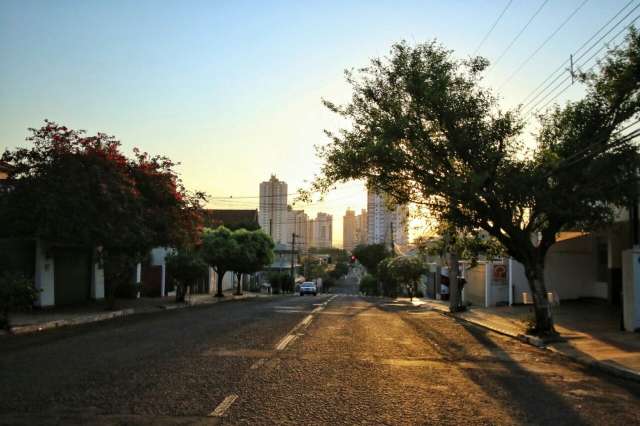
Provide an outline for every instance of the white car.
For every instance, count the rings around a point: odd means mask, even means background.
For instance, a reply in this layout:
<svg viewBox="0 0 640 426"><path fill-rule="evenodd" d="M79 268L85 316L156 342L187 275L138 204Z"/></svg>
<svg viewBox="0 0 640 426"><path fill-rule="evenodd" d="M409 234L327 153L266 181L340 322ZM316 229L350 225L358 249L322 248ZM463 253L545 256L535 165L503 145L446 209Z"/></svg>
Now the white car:
<svg viewBox="0 0 640 426"><path fill-rule="evenodd" d="M302 296L306 294L313 294L315 297L317 294L317 288L315 283L313 282L303 282L300 286L300 296Z"/></svg>

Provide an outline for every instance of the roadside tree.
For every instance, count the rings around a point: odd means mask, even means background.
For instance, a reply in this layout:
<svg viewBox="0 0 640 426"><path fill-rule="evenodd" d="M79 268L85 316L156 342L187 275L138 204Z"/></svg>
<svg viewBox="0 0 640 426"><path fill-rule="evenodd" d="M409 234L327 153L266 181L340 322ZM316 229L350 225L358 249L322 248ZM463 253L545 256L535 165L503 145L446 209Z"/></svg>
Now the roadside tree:
<svg viewBox="0 0 640 426"><path fill-rule="evenodd" d="M40 129L30 129L32 147L4 151L2 160L12 165L14 170L5 183L12 190L0 192L0 237L39 238L58 246L82 247L96 250L96 256L104 263L107 298L113 307L116 287L132 281L132 266L143 258L151 248L158 246L179 247L193 243L199 232L201 221L201 205L205 198L203 193L186 191L174 169L175 164L165 157L152 156L135 149L133 159L126 156L120 151L120 142L113 137L102 133L87 137L84 131L70 129L46 120Z"/></svg>
<svg viewBox="0 0 640 426"><path fill-rule="evenodd" d="M233 257L233 264L231 269L235 273L237 282L236 295L242 294L242 276L245 274L251 274L260 271L263 267L272 263L274 258L273 250L274 246L273 240L261 230L249 231L245 229L240 229L233 231L232 236L236 243L238 251Z"/></svg>
<svg viewBox="0 0 640 426"><path fill-rule="evenodd" d="M179 249L167 255L165 259L168 276L176 283L176 302L184 302L187 290L197 283L197 281L207 277L208 268L207 265L196 251L188 249Z"/></svg>
<svg viewBox="0 0 640 426"><path fill-rule="evenodd" d="M384 244L373 244L371 245L359 245L354 248L353 254L357 259L367 270L368 274L376 275L378 264L384 259L391 256L391 253Z"/></svg>
<svg viewBox="0 0 640 426"><path fill-rule="evenodd" d="M328 108L350 122L350 126L337 133L327 132L332 141L318 153L325 164L310 190L325 192L337 183L355 179L367 181L370 187L388 194L398 203L414 203L427 207L432 215L459 228L482 229L498 240L509 254L524 265L533 298L536 320L534 333L555 335L544 279L545 258L559 231L587 229L612 221L615 206L629 205L636 193L638 162L637 148L622 131L628 120L638 116L640 108L640 36L632 29L622 47L611 50L596 72L578 75L586 90L585 98L553 109L541 117L542 128L532 149L528 151L520 138L524 124L517 111L501 111L496 97L480 83L489 62L481 57L458 61L451 52L435 42L411 46L405 42L394 45L388 58L372 60L369 66L346 76L353 92L351 101L344 107L325 101Z"/></svg>
<svg viewBox="0 0 640 426"><path fill-rule="evenodd" d="M398 256L390 260L388 264L388 270L394 282L405 288L408 294L412 300L417 291L417 287L421 277L425 271L425 267L423 262L419 257L413 256Z"/></svg>
<svg viewBox="0 0 640 426"><path fill-rule="evenodd" d="M202 257L205 262L215 270L217 277L217 284L216 297L223 297L222 286L224 275L229 271L233 271L239 251L239 246L237 240L233 237L233 233L227 227L221 226L214 229L206 228L202 238Z"/></svg>

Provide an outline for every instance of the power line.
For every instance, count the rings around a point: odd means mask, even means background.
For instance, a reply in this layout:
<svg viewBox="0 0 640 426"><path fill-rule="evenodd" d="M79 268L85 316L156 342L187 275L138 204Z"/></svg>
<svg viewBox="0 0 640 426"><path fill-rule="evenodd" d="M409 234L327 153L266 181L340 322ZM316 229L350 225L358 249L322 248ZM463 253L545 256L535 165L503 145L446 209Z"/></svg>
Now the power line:
<svg viewBox="0 0 640 426"><path fill-rule="evenodd" d="M492 66L496 66L500 61L508 52L528 27L535 18L541 11L548 2L550 0L544 0L540 6L536 11L531 17L525 25L513 39L506 48L492 65Z"/></svg>
<svg viewBox="0 0 640 426"><path fill-rule="evenodd" d="M502 89L506 84L510 82L513 77L539 52L562 28L566 25L589 0L583 0L555 30L533 51L518 67L501 85L498 89Z"/></svg>
<svg viewBox="0 0 640 426"><path fill-rule="evenodd" d="M573 85L570 83L554 96L545 103L542 107L538 108L538 106L543 102L561 86L571 78L571 75L567 76L557 85L542 98L537 102L528 108L527 110L523 115L528 115L535 110L539 111L544 110L547 106L561 95ZM608 47L609 44L616 39L625 31L629 29L640 17L638 14L632 21L619 31L587 59L582 62L578 67L585 65L598 55L603 50ZM586 70L587 71L591 71L597 64L597 62ZM623 42L624 40L614 46L614 49L619 47ZM579 57L582 57L592 49L589 49Z"/></svg>
<svg viewBox="0 0 640 426"><path fill-rule="evenodd" d="M579 52L585 47L614 20L630 5L636 0L631 0L624 6L612 17L595 33L577 49L572 53L575 55ZM570 60L567 59L555 70L522 100L521 104L523 104L535 93L548 81L559 71L562 70L565 65L569 64ZM638 5L617 23L615 24L613 28L617 27L627 17L636 9L640 6ZM550 86L548 85L537 95L531 100L533 101L543 92ZM553 82L557 81L558 76Z"/></svg>
<svg viewBox="0 0 640 426"><path fill-rule="evenodd" d="M567 76L544 96L540 100L539 97L545 92L565 74L560 73L535 96L525 104L522 106L530 111L529 112L539 105L556 90L572 77L571 76ZM586 50L580 54L577 58L573 58L576 63L592 50L607 36L614 30L637 9L640 7L640 3L630 11L621 19ZM605 48L607 44L614 40L625 30L631 27L638 18L637 16L625 27L598 49L594 55L582 62L582 66L591 60L591 59ZM579 51L611 22L617 16L621 13L624 8L606 24L574 53L575 54ZM552 75L569 62L569 60L565 60L560 66ZM531 104L535 105L531 108L526 108ZM564 88L563 92L571 86ZM539 100L535 102L538 98Z"/></svg>
<svg viewBox="0 0 640 426"><path fill-rule="evenodd" d="M471 56L475 56L480 49L486 41L497 25L507 10L510 6L512 4L513 0L509 0L507 4L494 22L481 41Z"/></svg>

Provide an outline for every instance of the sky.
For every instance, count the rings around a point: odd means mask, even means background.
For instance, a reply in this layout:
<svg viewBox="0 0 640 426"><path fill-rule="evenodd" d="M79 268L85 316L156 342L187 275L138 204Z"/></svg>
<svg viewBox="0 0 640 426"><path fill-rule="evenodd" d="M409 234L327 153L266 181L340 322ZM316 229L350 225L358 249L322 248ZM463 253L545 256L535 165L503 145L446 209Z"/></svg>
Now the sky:
<svg viewBox="0 0 640 426"><path fill-rule="evenodd" d="M73 128L116 135L127 153L135 147L154 154L163 154L182 164L178 168L188 189L207 191L213 208L257 208L259 184L273 174L288 183L290 192L305 186L321 168L313 146L328 143L322 129L337 130L344 124L321 105L322 98L340 103L349 100L350 92L342 71L365 66L371 58L385 56L394 42L419 43L436 39L462 59L478 53L495 63L486 72L485 84L497 91L503 108L512 108L534 97L529 94L555 70L568 75L561 66L573 52L576 59L591 45L595 46L575 63L588 69L604 51L596 54L606 41L616 44L625 33L615 36L624 26L640 16L640 0L633 0L359 1L56 1L4 0L0 2L0 150L26 146L27 128L40 126L46 118ZM334 215L334 244L342 244L342 217L347 206L358 210L366 207L366 192L362 183L352 182L339 187L322 201L296 206L313 215L320 210ZM626 5L622 13L607 28L622 20L609 35L596 44L602 32L582 50L578 49ZM576 83L554 100L560 103L580 96L582 88ZM508 3L507 9L484 43L480 43ZM542 107L545 103L538 98L531 106Z"/></svg>

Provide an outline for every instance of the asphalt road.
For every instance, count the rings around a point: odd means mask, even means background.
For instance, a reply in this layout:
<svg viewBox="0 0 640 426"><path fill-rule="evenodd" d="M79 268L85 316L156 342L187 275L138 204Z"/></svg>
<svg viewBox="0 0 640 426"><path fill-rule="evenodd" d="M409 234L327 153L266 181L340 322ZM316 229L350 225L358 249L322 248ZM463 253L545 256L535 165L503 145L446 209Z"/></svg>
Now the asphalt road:
<svg viewBox="0 0 640 426"><path fill-rule="evenodd" d="M587 370L560 357L404 302L342 295L243 300L177 311L137 316L38 334L0 339L0 424L291 424L607 424L640 424L640 385Z"/></svg>

